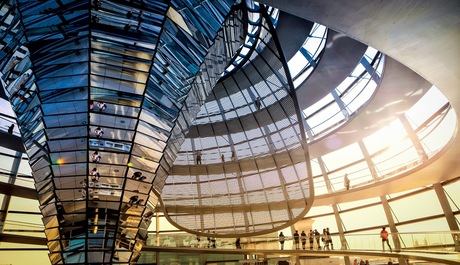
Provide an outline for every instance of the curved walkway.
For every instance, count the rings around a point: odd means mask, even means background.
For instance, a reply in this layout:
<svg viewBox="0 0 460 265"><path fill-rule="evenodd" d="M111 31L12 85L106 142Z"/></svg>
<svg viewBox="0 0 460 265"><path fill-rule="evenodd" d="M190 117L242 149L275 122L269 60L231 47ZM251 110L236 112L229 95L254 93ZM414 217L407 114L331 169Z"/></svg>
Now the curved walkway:
<svg viewBox="0 0 460 265"><path fill-rule="evenodd" d="M152 252L166 252L185 253L208 254L233 254L256 255L264 257L271 255L280 255L281 257L292 256L298 256L299 258L306 257L320 257L343 256L361 256L384 257L396 259L400 259L421 260L429 262L434 262L444 264L450 264L455 265L460 264L460 253L432 252L413 252L409 251L393 252L371 251L340 250L326 251L304 250L284 250L264 249L260 250L250 249L229 249L197 248L175 247L161 247L147 246L142 249L143 253Z"/></svg>
<svg viewBox="0 0 460 265"><path fill-rule="evenodd" d="M154 252L162 252L185 253L201 255L202 254L235 254L269 256L278 255L281 257L292 256L296 256L300 258L305 257L320 257L343 256L360 256L383 257L398 259L423 260L424 261L455 265L460 264L460 253L456 252L424 252L408 251L392 252L353 250L338 250L326 251L304 250L288 250L266 249L230 249L208 248L174 247L167 247L145 246L142 249L143 253ZM23 243L35 245L46 245L46 239L37 237L13 235L12 234L0 233L0 242ZM9 250L0 248L0 250Z"/></svg>

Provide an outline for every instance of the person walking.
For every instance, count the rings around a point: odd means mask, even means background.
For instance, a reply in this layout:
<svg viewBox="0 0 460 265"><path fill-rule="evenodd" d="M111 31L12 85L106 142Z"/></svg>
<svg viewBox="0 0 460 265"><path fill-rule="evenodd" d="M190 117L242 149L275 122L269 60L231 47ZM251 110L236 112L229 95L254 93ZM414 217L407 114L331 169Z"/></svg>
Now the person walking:
<svg viewBox="0 0 460 265"><path fill-rule="evenodd" d="M14 128L14 126L16 125L12 124L8 127L8 132L9 134L13 134Z"/></svg>
<svg viewBox="0 0 460 265"><path fill-rule="evenodd" d="M382 227L382 229L380 233L380 237L382 240L382 248L384 253L385 251L385 241L390 250L391 253L392 251L392 249L389 243L388 232L387 232L385 227Z"/></svg>
<svg viewBox="0 0 460 265"><path fill-rule="evenodd" d="M94 131L97 138L101 138L104 134L104 131L99 127L97 127L95 131Z"/></svg>
<svg viewBox="0 0 460 265"><path fill-rule="evenodd" d="M134 195L130 197L128 204L129 205L131 206L139 200L139 196L138 195Z"/></svg>
<svg viewBox="0 0 460 265"><path fill-rule="evenodd" d="M302 249L305 250L306 246L307 235L306 235L305 231L302 231L300 236L301 236Z"/></svg>
<svg viewBox="0 0 460 265"><path fill-rule="evenodd" d="M349 191L350 185L350 181L348 177L348 174L345 174L344 177L344 185L347 191L348 189Z"/></svg>
<svg viewBox="0 0 460 265"><path fill-rule="evenodd" d="M324 245L323 250L329 250L329 243L326 231L326 229L323 229L323 231L321 237L323 244Z"/></svg>
<svg viewBox="0 0 460 265"><path fill-rule="evenodd" d="M321 246L320 241L321 235L317 230L316 228L314 231L315 240L316 238L317 248L319 250L321 250Z"/></svg>
<svg viewBox="0 0 460 265"><path fill-rule="evenodd" d="M195 247L198 248L200 248L200 243L201 239L199 235L197 233L196 238L197 243Z"/></svg>
<svg viewBox="0 0 460 265"><path fill-rule="evenodd" d="M254 104L255 104L256 109L259 110L261 106L261 101L260 97L257 97Z"/></svg>
<svg viewBox="0 0 460 265"><path fill-rule="evenodd" d="M235 245L237 249L241 249L241 239L238 237L235 242Z"/></svg>
<svg viewBox="0 0 460 265"><path fill-rule="evenodd" d="M327 238L329 245L330 243L331 249L332 250L334 250L333 245L332 236L331 238L330 232L328 226L326 229Z"/></svg>
<svg viewBox="0 0 460 265"><path fill-rule="evenodd" d="M143 177L143 173L139 171L136 172L134 172L132 176L132 178L136 180L142 181L147 178L144 175Z"/></svg>
<svg viewBox="0 0 460 265"><path fill-rule="evenodd" d="M90 174L91 178L91 180L95 183L97 183L98 182L100 177L100 173L98 172L97 168L93 168L93 169Z"/></svg>
<svg viewBox="0 0 460 265"><path fill-rule="evenodd" d="M293 236L295 246L296 250L299 250L300 249L299 244L299 234L297 230L296 230Z"/></svg>
<svg viewBox="0 0 460 265"><path fill-rule="evenodd" d="M309 233L309 238L310 250L313 250L314 240L314 234L312 230L310 230Z"/></svg>
<svg viewBox="0 0 460 265"><path fill-rule="evenodd" d="M99 163L101 159L101 155L97 152L99 151L95 151L92 155L92 162L95 163Z"/></svg>
<svg viewBox="0 0 460 265"><path fill-rule="evenodd" d="M215 234L211 236L211 244L212 248L216 248L216 240L215 233L216 233L214 230L213 234Z"/></svg>
<svg viewBox="0 0 460 265"><path fill-rule="evenodd" d="M279 237L279 241L281 250L285 249L284 248L285 237L283 233L284 232L280 232Z"/></svg>
<svg viewBox="0 0 460 265"><path fill-rule="evenodd" d="M105 111L107 107L107 105L105 103L101 102L100 103L99 101L98 106L99 111Z"/></svg>
<svg viewBox="0 0 460 265"><path fill-rule="evenodd" d="M201 166L201 161L202 155L201 151L197 151L196 154L196 162L197 166L199 163Z"/></svg>

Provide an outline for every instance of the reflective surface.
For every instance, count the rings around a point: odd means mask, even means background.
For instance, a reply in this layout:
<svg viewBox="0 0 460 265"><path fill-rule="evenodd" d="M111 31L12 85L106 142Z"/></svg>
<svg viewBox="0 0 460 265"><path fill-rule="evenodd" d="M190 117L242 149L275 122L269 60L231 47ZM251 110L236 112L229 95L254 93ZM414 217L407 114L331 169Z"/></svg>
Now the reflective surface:
<svg viewBox="0 0 460 265"><path fill-rule="evenodd" d="M212 83L192 85L197 73L202 82L208 79L199 73L201 67L225 67L227 59L214 60L212 51L223 49L221 26L231 7L233 1L205 2L173 1L169 3L158 1L96 1L17 1L11 1L3 7L10 19L10 29L2 32L15 36L9 40L10 49L3 49L7 64L2 71L8 78L7 90L27 149L37 191L52 263L84 264L133 262L137 260L147 237L147 231L158 197L152 193L151 188L161 190L168 170L190 121L196 115L194 106L212 88ZM228 56L232 54L231 45L227 45Z"/></svg>
<svg viewBox="0 0 460 265"><path fill-rule="evenodd" d="M201 109L182 146L171 173L162 192L162 202L165 208L165 212L170 220L187 230L210 234L236 234L241 235L267 233L287 226L303 216L311 206L313 199L313 193L303 141L302 122L296 100L292 95L294 89L284 59L274 32L273 21L268 10L259 5L255 16L255 8L247 11L259 20L252 36L258 47L248 53L245 64L231 75L225 75L217 84Z"/></svg>

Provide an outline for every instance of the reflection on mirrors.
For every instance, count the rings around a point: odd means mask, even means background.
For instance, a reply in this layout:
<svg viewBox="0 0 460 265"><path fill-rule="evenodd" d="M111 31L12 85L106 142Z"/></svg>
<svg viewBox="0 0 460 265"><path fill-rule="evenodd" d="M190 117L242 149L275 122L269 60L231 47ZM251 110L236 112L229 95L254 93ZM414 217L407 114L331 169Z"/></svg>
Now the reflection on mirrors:
<svg viewBox="0 0 460 265"><path fill-rule="evenodd" d="M107 149L116 150L120 151L129 152L131 148L131 145L127 143L123 143L110 141L102 140L91 139L89 140L90 144L90 147L107 148Z"/></svg>
<svg viewBox="0 0 460 265"><path fill-rule="evenodd" d="M92 154L91 158L93 163L98 163L100 162L102 157L99 153L100 152L96 151Z"/></svg>
<svg viewBox="0 0 460 265"><path fill-rule="evenodd" d="M102 127L97 127L94 132L96 137L99 138L103 137L104 133L104 131L100 128Z"/></svg>

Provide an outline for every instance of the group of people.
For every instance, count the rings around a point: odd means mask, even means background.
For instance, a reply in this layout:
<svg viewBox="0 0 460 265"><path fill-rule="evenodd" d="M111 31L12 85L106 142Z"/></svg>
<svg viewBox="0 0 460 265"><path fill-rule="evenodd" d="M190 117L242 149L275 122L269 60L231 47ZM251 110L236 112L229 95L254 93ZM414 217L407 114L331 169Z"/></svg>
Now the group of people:
<svg viewBox="0 0 460 265"><path fill-rule="evenodd" d="M95 136L98 138L102 138L104 134L104 132L102 128L101 127L97 127L94 131ZM106 103L100 102L97 103L98 110L102 112L106 110L107 106ZM93 111L94 109L95 103L94 101L90 101L89 107L90 111ZM89 129L89 133L91 136L92 132L91 128L89 128Z"/></svg>
<svg viewBox="0 0 460 265"><path fill-rule="evenodd" d="M146 178L143 174L142 172L138 171L136 172L134 172L133 176L132 174L132 179L133 179L141 181L145 180Z"/></svg>
<svg viewBox="0 0 460 265"><path fill-rule="evenodd" d="M103 129L101 127L97 127L94 131L96 137L99 138L103 137L104 133ZM107 106L106 104L102 102L98 102L97 104L98 110L102 112L106 110ZM94 110L94 109L95 104L94 101L90 101L90 103L89 107L91 111ZM91 128L89 128L89 133L91 136Z"/></svg>
<svg viewBox="0 0 460 265"><path fill-rule="evenodd" d="M357 259L354 259L353 264L354 265L369 265L369 261L367 260L363 261L362 258L358 263Z"/></svg>
<svg viewBox="0 0 460 265"><path fill-rule="evenodd" d="M203 155L201 150L199 150L195 152L195 161L196 165L201 165L202 163L202 157ZM236 155L235 151L232 150L230 159L232 162L236 161ZM221 157L221 161L223 164L226 160L226 158L224 154L222 152Z"/></svg>
<svg viewBox="0 0 460 265"><path fill-rule="evenodd" d="M292 238L294 242L294 246L296 250L300 250L300 242L302 245L302 249L305 250L307 243L307 238L309 242L309 249L313 251L315 240L316 242L316 249L319 250L323 249L324 250L334 250L333 243L330 233L329 228L324 228L321 234L317 229L310 230L308 234L303 231L299 234L297 229ZM386 244L392 253L392 249L389 243L388 233L385 227L382 227L382 229L380 232L380 237L382 241L382 250L385 251L385 246ZM282 232L280 232L278 240L280 244L280 249L282 250L284 249L284 245L286 238ZM321 242L323 243L323 247L321 247Z"/></svg>
<svg viewBox="0 0 460 265"><path fill-rule="evenodd" d="M106 103L100 102L98 102L97 105L99 111L105 111L107 107ZM93 102L95 101L90 101L89 107L91 111L94 110L95 103Z"/></svg>
<svg viewBox="0 0 460 265"><path fill-rule="evenodd" d="M208 236L207 238L208 244L208 248L216 248L216 238L213 236ZM209 231L208 232L209 234Z"/></svg>
<svg viewBox="0 0 460 265"><path fill-rule="evenodd" d="M90 174L90 178L93 183L97 183L99 182L100 174L96 167L91 170ZM134 205L138 205L143 202L143 198L139 200L137 194L136 196L132 196L128 204ZM131 178L141 181L145 180L147 178L141 174L143 173L138 171L133 174ZM98 163L102 157L100 155L97 151L93 153L92 158L93 162ZM83 197L86 197L86 193L87 183L86 178L83 183L83 188L81 191ZM91 195L91 190L90 193Z"/></svg>
<svg viewBox="0 0 460 265"><path fill-rule="evenodd" d="M212 236L213 235L208 235L207 238L207 248L215 248L217 247L216 242L216 237ZM201 237L198 235L196 235L196 240L197 242L196 247L200 247ZM210 233L209 229L208 232L209 233ZM238 242L240 241L238 240L237 240ZM239 244L241 243L236 243Z"/></svg>
<svg viewBox="0 0 460 265"><path fill-rule="evenodd" d="M309 242L309 249L312 250L314 249L314 243L316 240L316 250L322 250L321 243L322 241L324 246L323 249L326 250L333 250L333 242L330 233L329 228L325 228L321 234L317 229L310 230L308 234L303 230L299 235L297 229L293 235L294 246L296 250L300 250L300 243L301 241L303 251L304 249L305 251L307 243L307 238ZM279 237L279 241L281 250L284 250L284 245L286 238L282 232L280 232Z"/></svg>
<svg viewBox="0 0 460 265"><path fill-rule="evenodd" d="M104 132L102 128L101 127L97 127L94 131L94 135L98 138L102 138L104 134ZM89 135L91 136L92 134L92 130L90 127L88 130Z"/></svg>

